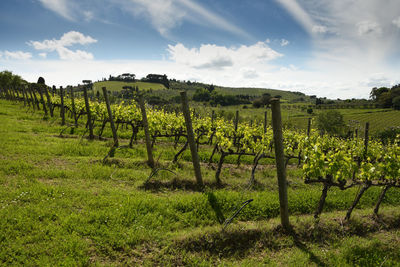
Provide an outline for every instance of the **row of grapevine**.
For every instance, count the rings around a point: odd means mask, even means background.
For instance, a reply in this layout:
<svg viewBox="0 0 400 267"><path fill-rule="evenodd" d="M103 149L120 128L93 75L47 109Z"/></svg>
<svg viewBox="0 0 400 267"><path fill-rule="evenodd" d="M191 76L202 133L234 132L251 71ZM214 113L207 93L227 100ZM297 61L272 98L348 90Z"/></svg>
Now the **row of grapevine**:
<svg viewBox="0 0 400 267"><path fill-rule="evenodd" d="M369 141L367 135L364 142L361 138L343 139L326 135L322 136L315 131L306 132L284 130L283 135L285 160L287 165L290 159L296 159L302 169L305 183L319 183L323 185L320 201L315 213L316 218L322 211L330 187L337 187L343 190L356 186L362 187L346 216L346 220L350 218L351 212L365 191L372 186L379 186L383 187L381 196L378 201L375 210L376 214L383 198L388 189L392 187L400 187L400 140L386 146L375 140ZM254 162L250 181L254 182L254 173L261 158L275 158L273 135L272 128L261 122L255 123L228 121L220 117L200 117L192 112L194 134L198 150L200 145L214 145L214 149L210 159L210 163L216 152L220 154L219 160L216 172L216 182L221 183L220 175L224 160L229 155L237 155L239 164L241 155L248 155L254 157ZM71 117L76 118L75 123L86 114L84 99L74 98L70 92L69 97L63 99L62 95L49 94L45 87L32 88L22 90L1 90L1 96L7 99L24 101L25 105L39 108L39 103L53 111L55 107L67 110ZM186 140L187 136L184 117L181 112L171 113L146 106L146 110L150 135L153 140L153 145L157 138L164 137L171 138L177 146L181 138ZM112 114L119 127L129 126L133 129L130 141L130 147L143 127L141 110L135 102L122 102L118 104L111 105ZM106 104L98 101L89 101L92 123L100 126L100 137L105 126L110 120L107 110ZM181 149L175 156L174 161L178 160L178 156L187 148L187 140ZM47 96L47 104L43 97ZM40 100L35 94L40 94Z"/></svg>

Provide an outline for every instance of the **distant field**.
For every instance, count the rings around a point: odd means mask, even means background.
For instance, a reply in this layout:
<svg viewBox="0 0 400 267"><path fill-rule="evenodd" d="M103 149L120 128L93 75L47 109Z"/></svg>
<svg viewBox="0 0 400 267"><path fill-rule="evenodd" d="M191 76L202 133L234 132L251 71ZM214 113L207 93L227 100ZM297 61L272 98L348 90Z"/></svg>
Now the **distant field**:
<svg viewBox="0 0 400 267"><path fill-rule="evenodd" d="M376 110L370 109L372 110L365 110L364 112L356 113L349 114L343 113L345 120L350 120L359 122L361 126L364 126L366 122L370 122L370 132L375 133L389 127L400 127L400 111L392 110Z"/></svg>
<svg viewBox="0 0 400 267"><path fill-rule="evenodd" d="M370 133L374 134L390 127L400 127L400 111L397 111L389 109L337 109L344 117L345 122L354 126L359 125L360 129L364 129L365 123L370 122ZM253 108L251 104L247 105L243 105L223 107L211 107L199 105L194 106L199 114L210 114L211 110L215 110L216 114L223 115L229 119L233 119L237 110L239 111L240 121L258 121L260 124L264 119L264 112L267 111L267 117L268 123L271 123L271 110L263 108ZM313 109L313 114L308 114L305 109L287 109L285 108L281 110L282 114L282 120L285 125L293 128L303 129L307 129L308 119L310 117L314 119L314 127L315 125L315 120L318 114L327 110ZM247 108L243 108L243 106L247 106Z"/></svg>
<svg viewBox="0 0 400 267"><path fill-rule="evenodd" d="M129 86L136 87L136 86L141 90L146 90L146 91L151 89L154 90L162 90L166 89L164 85L162 84L144 82L140 82L140 81L132 83L132 82L109 81L108 81L103 81L105 82L98 82L94 83L93 88L95 92L100 91L102 87L106 87L108 91L120 91L122 90L124 86Z"/></svg>

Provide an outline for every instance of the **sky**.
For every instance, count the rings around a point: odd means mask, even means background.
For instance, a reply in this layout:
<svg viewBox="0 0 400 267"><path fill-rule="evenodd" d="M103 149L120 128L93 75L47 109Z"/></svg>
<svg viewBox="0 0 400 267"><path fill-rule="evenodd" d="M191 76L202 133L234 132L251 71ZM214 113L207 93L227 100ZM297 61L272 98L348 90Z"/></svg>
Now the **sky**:
<svg viewBox="0 0 400 267"><path fill-rule="evenodd" d="M46 84L59 86L74 85L88 79L94 81L128 72L140 78L150 73L167 74L169 78L194 81L224 86L269 88L300 92L333 99L368 98L372 87L392 86L400 82L400 0L163 0L0 0L0 71L9 70L30 82L36 82L39 76L44 76Z"/></svg>

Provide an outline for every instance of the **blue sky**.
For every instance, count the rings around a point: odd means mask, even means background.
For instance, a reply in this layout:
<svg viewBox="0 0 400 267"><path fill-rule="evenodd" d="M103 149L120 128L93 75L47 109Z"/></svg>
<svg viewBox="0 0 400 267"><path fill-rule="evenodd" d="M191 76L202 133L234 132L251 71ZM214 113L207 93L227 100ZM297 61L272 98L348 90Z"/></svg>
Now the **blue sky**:
<svg viewBox="0 0 400 267"><path fill-rule="evenodd" d="M0 5L0 70L10 70L31 82L36 81L39 76L45 77L47 85L61 85L76 84L85 79L97 80L109 76L131 71L141 78L149 73L164 73L173 78L238 87L260 87L296 91L332 98L367 98L373 86L389 86L400 83L399 69L400 65L400 1L394 0L189 0L1 0Z"/></svg>

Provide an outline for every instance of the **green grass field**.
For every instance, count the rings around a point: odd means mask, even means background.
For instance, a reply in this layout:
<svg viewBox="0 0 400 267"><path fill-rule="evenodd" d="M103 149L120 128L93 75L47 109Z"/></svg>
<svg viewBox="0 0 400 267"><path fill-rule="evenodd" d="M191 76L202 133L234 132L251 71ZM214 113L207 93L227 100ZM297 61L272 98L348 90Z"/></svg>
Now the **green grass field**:
<svg viewBox="0 0 400 267"><path fill-rule="evenodd" d="M131 83L126 82L114 81L105 81L101 82L95 82L93 86L93 91L95 92L100 91L101 93L102 87L106 87L108 91L119 91L123 90L123 87L126 86L138 87L140 91L141 90L147 91L151 89L154 90L161 90L166 89L165 86L161 84L144 82L139 81Z"/></svg>
<svg viewBox="0 0 400 267"><path fill-rule="evenodd" d="M208 266L212 265L231 266L257 266L262 265L303 266L397 266L400 261L399 223L400 219L400 189L389 190L382 206L380 219L373 219L371 215L373 206L380 192L378 188L372 188L365 193L350 222L343 223L345 211L356 195L358 188L344 191L332 189L328 196L324 213L317 224L311 216L318 202L321 188L317 185L305 185L301 178L301 171L294 165L288 167L290 219L296 233L295 237L282 233L279 223L279 204L276 180L276 170L270 162L264 162L256 174L257 186L251 190L245 189L251 173L246 161L239 167L233 164L237 158L231 157L222 172L223 188L217 188L214 184L215 165L201 164L206 187L204 193L194 190L194 176L191 165L188 161L190 154L186 153L178 164L170 164L176 148L167 140L158 141L155 146L155 155L160 165L171 169L174 173L161 171L144 185L151 172L145 163L146 152L144 143L140 141L131 149L118 150L114 158L103 164L102 160L109 150L112 141L92 141L82 138L84 124L72 134L59 135L62 129L59 118L44 118L41 112L32 113L21 105L0 99L0 265L30 266L89 265L99 266L168 265ZM254 199L224 231L220 222L232 215L241 202L250 198ZM200 147L200 157L206 159L211 152L211 147ZM109 130L104 135L111 137ZM122 140L125 145L129 140Z"/></svg>

